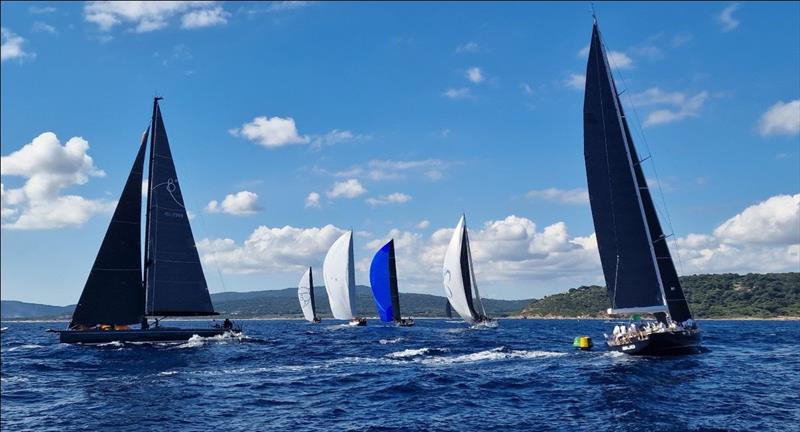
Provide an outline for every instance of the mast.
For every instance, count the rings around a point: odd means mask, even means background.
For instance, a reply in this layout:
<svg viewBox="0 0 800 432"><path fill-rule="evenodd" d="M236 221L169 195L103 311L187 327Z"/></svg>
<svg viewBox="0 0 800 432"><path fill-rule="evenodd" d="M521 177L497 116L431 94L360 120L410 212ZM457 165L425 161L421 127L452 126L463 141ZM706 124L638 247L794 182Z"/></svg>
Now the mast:
<svg viewBox="0 0 800 432"><path fill-rule="evenodd" d="M157 105L159 100L164 98L156 96L153 103L153 111L149 128L150 132L150 151L148 157L148 187L145 222L145 242L142 286L145 292L145 305L150 305L147 286L148 274L151 262L150 254L150 224L151 204L153 184L153 169L155 149L155 137L156 133L155 129ZM146 315L150 308L145 307Z"/></svg>
<svg viewBox="0 0 800 432"><path fill-rule="evenodd" d="M316 309L314 293L313 276L312 267L309 267L309 293L311 304L313 318L316 319L317 317L316 313Z"/></svg>
<svg viewBox="0 0 800 432"><path fill-rule="evenodd" d="M463 234L467 252L468 256L468 260L470 276L476 299L481 309L482 316L487 317L484 305L480 296L478 289L477 282L475 277L474 268L469 241L467 228L465 222L464 226L464 230Z"/></svg>

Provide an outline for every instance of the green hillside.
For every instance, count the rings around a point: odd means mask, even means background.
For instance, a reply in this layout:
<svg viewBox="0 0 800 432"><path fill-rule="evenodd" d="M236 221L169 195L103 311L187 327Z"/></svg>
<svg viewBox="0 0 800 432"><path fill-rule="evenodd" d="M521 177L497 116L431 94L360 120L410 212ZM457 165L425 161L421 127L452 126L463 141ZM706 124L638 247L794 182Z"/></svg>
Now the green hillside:
<svg viewBox="0 0 800 432"><path fill-rule="evenodd" d="M696 275L681 277L681 282L691 309L696 318L750 317L755 318L800 317L800 273L739 274L718 274ZM605 310L610 307L604 286L582 286L563 293L552 295L531 303L523 310L522 315L542 317L552 316L578 317L598 317L605 316Z"/></svg>

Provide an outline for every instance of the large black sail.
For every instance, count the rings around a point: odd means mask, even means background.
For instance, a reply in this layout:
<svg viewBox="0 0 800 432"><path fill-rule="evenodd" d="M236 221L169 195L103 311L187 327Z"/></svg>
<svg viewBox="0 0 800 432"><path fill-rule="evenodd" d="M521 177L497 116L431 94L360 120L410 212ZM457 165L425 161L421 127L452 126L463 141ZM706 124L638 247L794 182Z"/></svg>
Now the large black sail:
<svg viewBox="0 0 800 432"><path fill-rule="evenodd" d="M654 250L670 316L674 321L683 322L692 317L680 283L679 278L669 248L668 243L661 226L643 170L634 145L630 145L631 157L635 162L634 167L635 175L640 186L641 198ZM618 105L622 113L623 125L628 142L633 143L626 117L621 104L617 98ZM663 313L656 314L659 321L666 321Z"/></svg>
<svg viewBox="0 0 800 432"><path fill-rule="evenodd" d="M214 314L207 286L186 211L157 98L154 103L152 126L150 172L148 202L148 221L145 269L146 301L146 315L192 316Z"/></svg>
<svg viewBox="0 0 800 432"><path fill-rule="evenodd" d="M141 264L141 213L143 168L148 132L146 131L124 188L72 318L70 328L80 325L89 326L100 324L130 324L140 322L144 312L144 302L145 296L142 284Z"/></svg>
<svg viewBox="0 0 800 432"><path fill-rule="evenodd" d="M612 308L620 312L656 312L665 310L659 271L640 193L647 185L637 178L634 169L639 162L626 133L621 109L618 102L616 89L601 42L598 27L594 25L587 68L584 107L584 151L590 200L600 256Z"/></svg>

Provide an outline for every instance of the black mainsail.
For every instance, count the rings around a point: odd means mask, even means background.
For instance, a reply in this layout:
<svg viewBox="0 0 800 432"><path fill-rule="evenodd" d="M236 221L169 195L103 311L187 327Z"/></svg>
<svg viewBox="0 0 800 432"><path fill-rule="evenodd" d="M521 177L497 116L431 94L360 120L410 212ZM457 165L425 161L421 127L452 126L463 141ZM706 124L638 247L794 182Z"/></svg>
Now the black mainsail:
<svg viewBox="0 0 800 432"><path fill-rule="evenodd" d="M147 217L145 257L146 314L152 316L158 315L171 316L215 315L183 199L166 132L158 103L159 98L155 98L153 108Z"/></svg>
<svg viewBox="0 0 800 432"><path fill-rule="evenodd" d="M141 232L142 182L148 131L144 132L140 147L108 228L72 317L70 328L78 326L93 326L99 323L131 324L140 322L143 316L145 295L142 283Z"/></svg>
<svg viewBox="0 0 800 432"><path fill-rule="evenodd" d="M590 201L602 266L613 313L655 313L658 321L667 322L667 313L672 320L682 322L691 317L664 234L659 221L636 151L602 43L596 21L593 30L586 75L584 110L584 152Z"/></svg>

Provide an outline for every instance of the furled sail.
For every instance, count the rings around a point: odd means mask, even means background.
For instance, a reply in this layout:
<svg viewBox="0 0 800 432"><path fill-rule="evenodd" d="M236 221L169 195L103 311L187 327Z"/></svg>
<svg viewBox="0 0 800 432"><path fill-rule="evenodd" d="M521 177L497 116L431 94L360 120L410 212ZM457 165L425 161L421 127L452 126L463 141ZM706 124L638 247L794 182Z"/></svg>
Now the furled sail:
<svg viewBox="0 0 800 432"><path fill-rule="evenodd" d="M142 186L144 158L148 135L148 130L143 134L140 147L112 218L71 320L70 328L80 325L89 326L100 324L131 324L140 322L144 312L144 290L142 285L141 262L141 227Z"/></svg>
<svg viewBox="0 0 800 432"><path fill-rule="evenodd" d="M315 304L312 270L310 266L300 280L298 287L298 296L302 311L305 319L311 322L314 322L316 317L315 310L316 312Z"/></svg>
<svg viewBox="0 0 800 432"><path fill-rule="evenodd" d="M151 143L145 263L146 315L190 316L215 314L185 207L168 140L158 102L159 98L155 98L151 131Z"/></svg>
<svg viewBox="0 0 800 432"><path fill-rule="evenodd" d="M355 308L353 303L355 298L355 277L353 251L352 231L348 231L335 241L326 254L323 265L323 277L332 313L335 319L348 320L354 318Z"/></svg>
<svg viewBox="0 0 800 432"><path fill-rule="evenodd" d="M383 246L374 256L370 268L370 282L378 314L381 320L385 322L400 321L399 297L396 268L394 244L392 239Z"/></svg>
<svg viewBox="0 0 800 432"><path fill-rule="evenodd" d="M448 300L453 309L465 320L469 322L475 321L480 317L473 307L472 294L472 273L468 247L469 247L464 215L460 219L446 250L443 266L443 287Z"/></svg>
<svg viewBox="0 0 800 432"><path fill-rule="evenodd" d="M630 134L601 40L598 27L594 24L587 68L584 107L584 152L590 201L602 266L613 313L653 312L662 315L667 310L664 291L665 275L673 292L682 292L647 186Z"/></svg>

